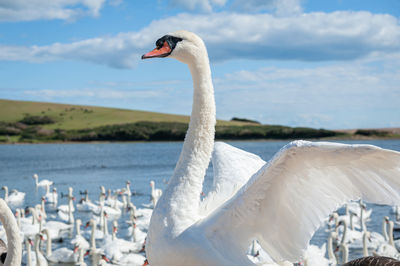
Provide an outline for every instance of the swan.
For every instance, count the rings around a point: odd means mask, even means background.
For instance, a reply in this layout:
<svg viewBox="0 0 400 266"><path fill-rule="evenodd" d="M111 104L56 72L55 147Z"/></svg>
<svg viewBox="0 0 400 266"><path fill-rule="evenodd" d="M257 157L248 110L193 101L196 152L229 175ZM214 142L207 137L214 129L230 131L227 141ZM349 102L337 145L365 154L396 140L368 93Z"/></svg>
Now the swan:
<svg viewBox="0 0 400 266"><path fill-rule="evenodd" d="M58 206L57 211L58 217L62 220L71 224L75 223L74 222L74 217L73 213L75 210L73 202L75 199L73 196L73 188L71 187L69 187L68 200L68 204L66 205L62 205Z"/></svg>
<svg viewBox="0 0 400 266"><path fill-rule="evenodd" d="M6 233L7 239L7 247L3 242L2 248L0 248L1 257L1 261L4 266L17 266L21 265L22 248L19 230L16 219L7 204L3 199L0 199L0 221L3 226Z"/></svg>
<svg viewBox="0 0 400 266"><path fill-rule="evenodd" d="M274 261L298 261L312 236L331 212L346 202L360 198L370 202L393 205L400 203L400 152L382 149L371 145L351 145L323 142L293 141L285 146L268 162L253 174L249 170L241 185L232 187L214 174L214 184L218 184L220 188L211 187L212 191L224 191L223 186L230 186L234 195L223 195L217 206L208 200L208 207L202 208L201 194L204 177L212 155L216 120L213 88L207 50L202 40L195 34L185 31L180 31L163 36L157 40L155 49L143 55L142 59L158 57L170 57L187 64L192 75L194 87L192 112L188 129L179 159L167 186L154 209L149 228L146 247L146 253L150 265L253 265L246 255L246 250L254 237ZM235 176L234 170L247 167L225 161L222 165Z"/></svg>
<svg viewBox="0 0 400 266"><path fill-rule="evenodd" d="M118 224L116 220L114 220L113 223L112 232L112 236L108 235L105 236L102 243L101 244L101 249L103 249L105 254L107 258L111 259L114 262L119 262L123 258L124 254L133 252L136 253L140 251L142 247L141 243L136 242L136 243L129 241L123 239L117 238L116 234L118 229Z"/></svg>
<svg viewBox="0 0 400 266"><path fill-rule="evenodd" d="M26 251L25 249L22 255L22 263L28 266L31 266L36 265L36 260L35 251L34 253L31 249L31 246L33 246L32 240L29 238L25 238L25 245Z"/></svg>
<svg viewBox="0 0 400 266"><path fill-rule="evenodd" d="M46 258L49 262L54 263L70 263L74 262L78 259L77 258L73 250L71 250L65 247L60 248L53 251L52 248L52 244L51 239L49 233L47 229L43 229L45 230L42 230L42 233L46 235Z"/></svg>
<svg viewBox="0 0 400 266"><path fill-rule="evenodd" d="M130 216L131 220L130 219L131 226L130 226L125 234L127 238L128 237L131 238L133 242L139 242L143 243L147 235L147 234L138 228L137 226L135 217L131 214Z"/></svg>
<svg viewBox="0 0 400 266"><path fill-rule="evenodd" d="M39 178L37 174L34 174L33 177L35 180L36 187L46 187L48 185L50 186L54 184L54 182L46 179L42 180L39 182L38 183L38 178Z"/></svg>
<svg viewBox="0 0 400 266"><path fill-rule="evenodd" d="M342 243L337 247L336 251L338 251L342 253L342 260L340 264L345 264L348 260L348 256L349 252L348 247L346 243Z"/></svg>
<svg viewBox="0 0 400 266"><path fill-rule="evenodd" d="M5 202L10 205L13 206L18 206L22 205L23 202L25 197L25 193L24 192L20 192L14 189L12 190L10 194L9 195L8 187L3 185L2 190L6 191L5 192L4 197Z"/></svg>
<svg viewBox="0 0 400 266"><path fill-rule="evenodd" d="M376 250L376 251L373 252L374 256L384 256L393 258L398 259L400 259L400 254L396 248L394 243L393 234L393 229L394 225L393 221L388 221L389 228L388 237L388 241L386 242L381 243Z"/></svg>
<svg viewBox="0 0 400 266"><path fill-rule="evenodd" d="M43 235L40 234L40 233L35 235L35 240L34 244L35 248L35 252L36 258L37 266L48 266L48 262L46 258L43 255L40 250L40 243L42 239L43 241Z"/></svg>
<svg viewBox="0 0 400 266"><path fill-rule="evenodd" d="M90 198L89 200L88 192L86 189L84 193L85 197L86 198L82 198L78 204L76 205L78 211L87 212L99 213L100 211L100 206L97 205L91 202Z"/></svg>
<svg viewBox="0 0 400 266"><path fill-rule="evenodd" d="M157 203L158 199L160 198L162 194L162 190L160 189L156 189L155 187L155 183L152 179L150 182L151 190L151 200L154 208Z"/></svg>
<svg viewBox="0 0 400 266"><path fill-rule="evenodd" d="M57 206L58 200L58 196L57 189L54 187L50 193L50 191L44 195L45 201L46 203L51 204L55 206ZM48 185L47 187L49 187Z"/></svg>
<svg viewBox="0 0 400 266"><path fill-rule="evenodd" d="M83 248L84 250L89 249L90 246L86 239L81 235L80 227L82 224L81 220L79 219L77 219L75 223L76 229L76 234L75 238L71 240L71 244L75 245L73 246L78 246L79 248Z"/></svg>
<svg viewBox="0 0 400 266"><path fill-rule="evenodd" d="M128 202L128 211L129 209L131 219L135 219L136 227L143 231L147 231L150 221L153 210L148 208L143 208L137 209L135 205L134 204L130 202L129 204Z"/></svg>

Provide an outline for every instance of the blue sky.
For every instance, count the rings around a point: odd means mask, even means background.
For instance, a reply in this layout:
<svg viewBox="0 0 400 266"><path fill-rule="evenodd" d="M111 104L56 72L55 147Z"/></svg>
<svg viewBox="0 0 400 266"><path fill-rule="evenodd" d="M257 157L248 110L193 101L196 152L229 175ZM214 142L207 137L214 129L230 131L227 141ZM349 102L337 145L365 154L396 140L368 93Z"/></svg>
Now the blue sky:
<svg viewBox="0 0 400 266"><path fill-rule="evenodd" d="M152 49L156 40L168 32L185 29L195 32L205 40L211 60L217 107L217 118L230 120L234 116L258 120L263 123L335 129L350 128L400 127L400 0L333 0L329 1L309 0L151 0L142 1L117 0L0 0L0 98L9 99L105 106L180 114L191 114L192 84L190 74L186 66L172 59L139 60L142 54Z"/></svg>

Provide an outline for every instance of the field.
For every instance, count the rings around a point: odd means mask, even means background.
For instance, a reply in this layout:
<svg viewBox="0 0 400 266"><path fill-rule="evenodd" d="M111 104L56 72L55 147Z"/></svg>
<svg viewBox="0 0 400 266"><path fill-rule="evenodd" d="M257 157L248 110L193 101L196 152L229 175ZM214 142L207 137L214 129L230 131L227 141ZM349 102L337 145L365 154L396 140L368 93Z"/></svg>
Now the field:
<svg viewBox="0 0 400 266"><path fill-rule="evenodd" d="M55 123L42 125L43 128L52 129L61 129L66 130L92 128L101 126L134 123L141 121L158 122L168 122L189 123L189 116L177 115L151 112L112 108L64 104L60 104L41 102L17 101L0 99L0 121L14 123L20 121L26 116L47 116L53 119ZM237 125L244 125L249 124L244 122L218 120L218 125L224 125L228 126Z"/></svg>

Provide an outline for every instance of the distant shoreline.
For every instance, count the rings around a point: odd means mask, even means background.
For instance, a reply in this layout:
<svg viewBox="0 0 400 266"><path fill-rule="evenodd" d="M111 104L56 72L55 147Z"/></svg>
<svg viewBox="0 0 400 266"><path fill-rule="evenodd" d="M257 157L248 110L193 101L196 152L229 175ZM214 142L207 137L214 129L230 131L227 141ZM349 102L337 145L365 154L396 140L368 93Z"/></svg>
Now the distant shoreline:
<svg viewBox="0 0 400 266"><path fill-rule="evenodd" d="M5 100L0 99L0 144L59 143L94 143L157 142L184 141L190 117L169 114L111 108L36 102ZM329 130L321 128L293 127L278 125L263 125L256 121L244 118L234 118L230 121L218 120L216 126L215 138L219 140L232 141L265 141L302 139L309 140L338 140L351 139L355 140L384 139L400 139L400 128Z"/></svg>

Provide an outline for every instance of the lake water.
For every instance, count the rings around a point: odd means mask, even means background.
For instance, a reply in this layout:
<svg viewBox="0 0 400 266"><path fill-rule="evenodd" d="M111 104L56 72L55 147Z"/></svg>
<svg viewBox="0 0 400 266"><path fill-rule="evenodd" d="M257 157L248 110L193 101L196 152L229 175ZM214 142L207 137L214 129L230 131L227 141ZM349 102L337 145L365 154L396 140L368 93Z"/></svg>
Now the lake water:
<svg viewBox="0 0 400 266"><path fill-rule="evenodd" d="M100 192L99 186L103 185L107 189L115 190L124 187L126 180L131 180L131 189L138 194L132 197L132 202L140 208L144 204L149 203L150 195L150 180L154 180L157 187L163 189L166 181L172 174L182 146L182 142L170 142L166 143L105 143L83 144L43 144L21 145L0 145L0 186L7 185L10 190L15 188L26 193L24 206L31 206L40 203L40 198L44 193L43 189L36 190L32 176L36 172L40 178L54 180L58 192L67 193L69 186L73 187L75 197L80 198L79 192L87 189L92 200L97 200ZM250 141L240 142L227 142L239 148L256 154L265 160L269 160L280 148L289 141ZM368 205L368 208L373 208L372 219L368 224L369 230L381 232L382 217L388 215L394 220L394 216L390 212L390 207L373 205ZM381 147L400 151L400 140L365 140L361 141L339 141L343 143L363 143L376 145ZM322 227L312 239L312 243L320 245L325 242L327 235ZM211 182L212 170L209 167L204 185L207 188ZM81 218L85 224L88 218L85 213L76 213L76 217ZM120 219L119 224L123 227L127 218L124 214ZM59 197L59 204L66 204L68 199ZM357 257L359 253L351 253L352 257Z"/></svg>

